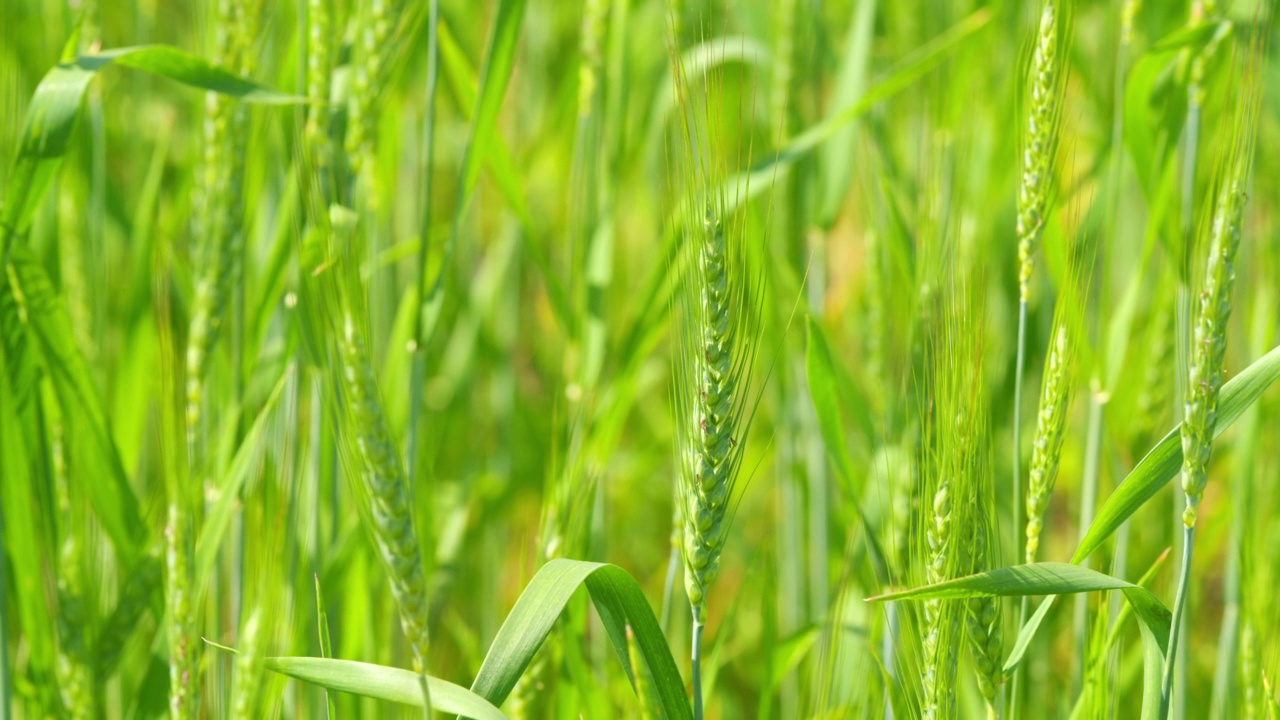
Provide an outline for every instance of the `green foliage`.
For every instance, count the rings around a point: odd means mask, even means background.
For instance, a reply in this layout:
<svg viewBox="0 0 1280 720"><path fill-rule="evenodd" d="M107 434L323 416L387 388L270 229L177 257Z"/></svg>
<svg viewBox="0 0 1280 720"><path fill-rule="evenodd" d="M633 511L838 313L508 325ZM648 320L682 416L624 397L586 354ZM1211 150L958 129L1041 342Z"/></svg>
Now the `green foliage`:
<svg viewBox="0 0 1280 720"><path fill-rule="evenodd" d="M1265 718L1276 713L1280 623L1269 599L1280 582L1277 403L1280 248L1275 241L1277 113L1270 8L1266 2L747 0L475 0L200 0L196 3L0 1L0 720L95 717L851 718Z"/></svg>

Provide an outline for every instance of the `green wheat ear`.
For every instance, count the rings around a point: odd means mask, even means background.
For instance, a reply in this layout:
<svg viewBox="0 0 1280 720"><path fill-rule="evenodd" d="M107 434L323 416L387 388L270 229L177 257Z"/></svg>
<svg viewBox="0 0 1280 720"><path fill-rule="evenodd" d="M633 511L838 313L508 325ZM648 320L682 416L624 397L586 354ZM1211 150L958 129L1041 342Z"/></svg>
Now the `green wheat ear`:
<svg viewBox="0 0 1280 720"><path fill-rule="evenodd" d="M981 513L989 500L982 492L986 470L984 466L987 415L982 390L982 329L983 303L958 280L943 283L941 322L928 342L929 376L921 461L925 501L922 505L911 565L920 575L912 580L916 584L933 584L970 574L977 559L972 551ZM956 716L956 677L960 648L971 606L968 601L932 599L922 602L921 635L922 685L921 714L928 719ZM978 607L979 621L986 621L987 637L975 637L976 628L968 627L971 641L982 642L982 659L1000 639L990 628L999 618L991 618L986 610Z"/></svg>
<svg viewBox="0 0 1280 720"><path fill-rule="evenodd" d="M1069 5L1059 1L1047 0L1042 6L1028 78L1029 104L1022 149L1020 186L1017 202L1016 230L1018 241L1019 271L1019 291L1022 302L1028 302L1034 264L1034 245L1040 236L1049 207L1058 143L1066 75L1064 65L1066 46L1065 29L1069 27Z"/></svg>
<svg viewBox="0 0 1280 720"><path fill-rule="evenodd" d="M1183 455L1182 482L1187 504L1183 519L1188 529L1195 526L1199 504L1207 483L1207 473L1217 416L1218 394L1222 384L1226 342L1226 331L1231 312L1236 258L1241 238L1241 227L1247 187L1252 166L1258 98L1256 91L1244 98L1243 107L1235 119L1232 144L1223 169L1210 230L1208 257L1190 351L1189 373L1181 436Z"/></svg>
<svg viewBox="0 0 1280 720"><path fill-rule="evenodd" d="M759 338L763 272L748 265L746 229L741 213L732 213L740 197L729 198L724 183L727 174L719 159L712 157L723 121L713 115L709 97L719 84L720 77L704 78L704 92L694 99L677 52L672 52L682 145L676 156L677 177L687 190L676 219L685 243L672 261L677 284L674 302L673 400L676 446L677 506L685 585L693 619L694 715L701 719L700 647L708 594L717 571L731 517L730 509L743 456L743 447L758 396L749 389Z"/></svg>

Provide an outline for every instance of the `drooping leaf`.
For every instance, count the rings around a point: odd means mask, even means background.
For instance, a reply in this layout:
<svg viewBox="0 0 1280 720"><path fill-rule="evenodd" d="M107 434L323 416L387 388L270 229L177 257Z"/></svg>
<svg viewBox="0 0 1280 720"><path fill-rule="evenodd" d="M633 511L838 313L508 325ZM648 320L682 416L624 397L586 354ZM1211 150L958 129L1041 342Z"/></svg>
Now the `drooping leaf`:
<svg viewBox="0 0 1280 720"><path fill-rule="evenodd" d="M629 624L641 655L648 664L656 694L667 717L678 720L692 717L681 677L656 619L638 584L628 573L614 565L556 558L543 566L529 583L499 630L471 687L472 691L498 706L506 699L559 617L569 600L580 587L586 586L616 652L635 688L635 670L630 663L626 633Z"/></svg>
<svg viewBox="0 0 1280 720"><path fill-rule="evenodd" d="M1057 595L1051 595L1044 598L1036 610L1019 631L1017 638L1003 667L1004 673L1009 673L1020 663L1039 628L1056 599Z"/></svg>
<svg viewBox="0 0 1280 720"><path fill-rule="evenodd" d="M153 45L119 48L91 55L84 55L53 67L42 79L29 105L21 138L21 146L8 180L0 226L0 249L7 249L12 240L25 234L65 155L85 91L99 71L113 64L172 79L192 87L224 94L254 103L281 104L301 102L300 98L281 93L238 76L195 56L168 46Z"/></svg>
<svg viewBox="0 0 1280 720"><path fill-rule="evenodd" d="M19 415L10 378L9 360L4 345L0 343L0 479L0 570L7 573L0 578L0 591L4 591L10 576L15 583L11 595L16 599L17 613L30 656L31 667L38 672L52 672L54 659L54 622L44 590L45 574L42 567L47 561L37 522L35 491L29 459L31 450L23 429L30 426L35 412ZM6 560L12 563L12 574L7 572ZM9 599L0 596L0 604ZM7 701L7 697L0 697L0 702ZM0 648L0 652L8 652L7 648Z"/></svg>

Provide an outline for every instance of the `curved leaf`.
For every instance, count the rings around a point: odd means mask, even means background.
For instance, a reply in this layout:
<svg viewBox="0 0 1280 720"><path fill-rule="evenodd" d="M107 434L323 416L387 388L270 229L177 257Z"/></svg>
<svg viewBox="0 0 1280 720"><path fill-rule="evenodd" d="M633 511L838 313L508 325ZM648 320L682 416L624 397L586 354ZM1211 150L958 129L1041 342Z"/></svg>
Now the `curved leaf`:
<svg viewBox="0 0 1280 720"><path fill-rule="evenodd" d="M4 198L3 214L0 218L0 250L6 250L13 238L24 235L65 154L85 90L98 71L112 64L124 66L172 79L190 86L235 97L248 102L278 104L302 102L302 98L284 94L240 77L204 60L169 46L153 45L119 48L61 63L48 71L36 89L27 112L19 152L11 172Z"/></svg>
<svg viewBox="0 0 1280 720"><path fill-rule="evenodd" d="M1090 526L1072 558L1072 563L1079 563L1091 554L1136 511L1166 485L1180 470L1182 461L1181 440L1181 425L1173 428L1137 465L1107 500ZM1280 375L1280 346L1279 345L1222 386L1219 397L1217 421L1214 430L1214 438L1222 434Z"/></svg>
<svg viewBox="0 0 1280 720"><path fill-rule="evenodd" d="M683 682L657 621L638 584L627 572L614 565L556 558L543 566L529 583L499 630L471 687L472 691L498 706L505 700L545 639L573 594L584 584L589 592L612 644L632 683L636 688L636 675L629 659L627 633L629 625L639 650L649 667L655 692L666 716L675 720L692 718Z"/></svg>
<svg viewBox="0 0 1280 720"><path fill-rule="evenodd" d="M266 668L275 672L321 686L325 688L418 707L422 707L422 694L419 683L420 676L410 670L360 662L312 657L267 657L263 663ZM465 688L428 675L427 680L433 710L461 715L479 720L506 720L506 716L488 701Z"/></svg>

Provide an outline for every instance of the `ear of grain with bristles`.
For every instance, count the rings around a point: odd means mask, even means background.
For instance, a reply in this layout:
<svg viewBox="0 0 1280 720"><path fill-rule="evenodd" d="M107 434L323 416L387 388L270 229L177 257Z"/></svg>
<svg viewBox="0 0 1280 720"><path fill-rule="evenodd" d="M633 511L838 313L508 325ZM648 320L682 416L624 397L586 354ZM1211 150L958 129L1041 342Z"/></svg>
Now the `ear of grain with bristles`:
<svg viewBox="0 0 1280 720"><path fill-rule="evenodd" d="M1255 90L1242 98L1242 108L1238 111L1233 142L1223 171L1210 230L1208 257L1190 351L1189 372L1181 435L1183 456L1182 483L1187 503L1183 519L1186 527L1195 527L1198 508L1207 483L1207 474L1217 416L1218 394L1222 384L1228 322L1231 314L1236 258L1240 243L1242 219L1252 162L1259 93Z"/></svg>
<svg viewBox="0 0 1280 720"><path fill-rule="evenodd" d="M1016 229L1018 240L1020 298L1024 303L1029 299L1031 279L1034 267L1034 244L1039 237L1048 212L1055 166L1065 85L1065 63L1070 14L1069 5L1061 0L1046 0L1041 7L1028 78L1029 104L1021 157L1022 173L1017 205Z"/></svg>
<svg viewBox="0 0 1280 720"><path fill-rule="evenodd" d="M743 448L758 395L752 395L750 384L759 337L763 272L747 265L745 217L731 211L743 197L730 197L725 187L726 161L716 157L720 122L711 97L723 85L719 76L701 78L704 87L696 98L691 92L673 36L671 51L682 146L674 156L686 189L678 216L684 243L672 271L678 279L674 309L673 403L676 440L677 504L681 517L684 582L693 617L694 716L702 718L700 651L708 592L718 567L731 518L730 507L743 455Z"/></svg>
<svg viewBox="0 0 1280 720"><path fill-rule="evenodd" d="M929 404L925 409L923 474L925 503L920 524L923 528L913 565L925 569L917 584L934 584L971 573L974 562L970 547L978 497L985 418L982 388L981 298L972 294L963 280L947 280L941 322L929 344ZM967 601L931 599L923 601L922 652L922 716L933 719L956 716L956 676Z"/></svg>
<svg viewBox="0 0 1280 720"><path fill-rule="evenodd" d="M186 419L188 448L194 448L198 437L208 358L219 340L233 288L239 276L243 251L243 193L248 110L246 105L224 94L209 91L205 96L202 160L196 181L194 234L197 245L195 295L190 324L186 360ZM219 0L217 5L215 59L243 77L252 69L252 51L260 9L253 0Z"/></svg>
<svg viewBox="0 0 1280 720"><path fill-rule="evenodd" d="M360 3L356 12L353 75L348 108L348 119L345 149L353 178L357 184L357 191L367 205L376 202L377 194L373 189L376 131L376 109L381 98L387 69L386 62L392 31L392 19L387 0L373 0L367 3Z"/></svg>
<svg viewBox="0 0 1280 720"><path fill-rule="evenodd" d="M355 460L351 473L357 480L368 503L368 515L374 540L390 581L392 593L399 608L401 625L414 656L415 672L424 673L428 649L426 620L428 607L425 577L406 477L388 426L369 356L363 329L355 313L348 307L342 314L338 346L345 410L344 434L349 436Z"/></svg>
<svg viewBox="0 0 1280 720"><path fill-rule="evenodd" d="M263 672L262 633L262 607L258 604L249 614L240 632L238 640L240 653L235 657L235 674L233 678L232 697L232 716L238 720L249 720L255 716L255 703Z"/></svg>
<svg viewBox="0 0 1280 720"><path fill-rule="evenodd" d="M1043 526L1043 518L1055 484L1066 427L1066 419L1070 401L1074 358L1074 350L1068 326L1059 315L1055 320L1045 364L1037 426L1028 481L1025 559L1027 563L1035 563Z"/></svg>
<svg viewBox="0 0 1280 720"><path fill-rule="evenodd" d="M1261 65L1266 53L1265 33L1256 34L1244 65L1225 156L1214 177L1217 186L1207 241L1208 258L1188 356L1188 374L1181 428L1182 454L1182 485L1187 503L1183 515L1183 553L1172 616L1172 627L1161 690L1160 712L1168 713L1173 697L1179 644L1184 642L1186 601L1189 591L1198 508L1207 484L1207 474L1217 420L1218 396L1223 381L1227 325L1231 315L1236 255L1239 248L1247 185L1251 175L1261 94Z"/></svg>

